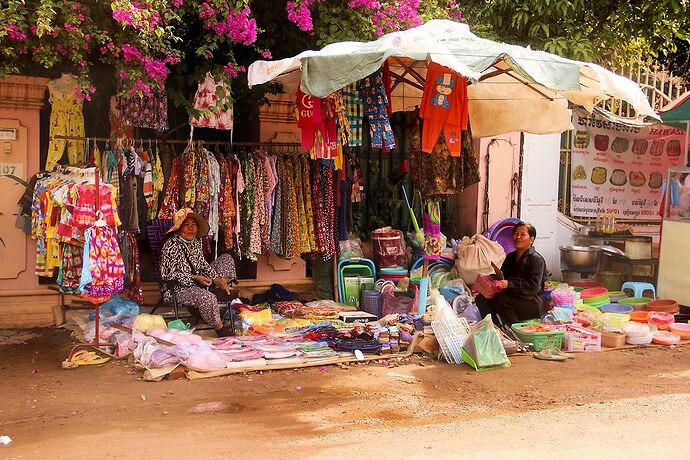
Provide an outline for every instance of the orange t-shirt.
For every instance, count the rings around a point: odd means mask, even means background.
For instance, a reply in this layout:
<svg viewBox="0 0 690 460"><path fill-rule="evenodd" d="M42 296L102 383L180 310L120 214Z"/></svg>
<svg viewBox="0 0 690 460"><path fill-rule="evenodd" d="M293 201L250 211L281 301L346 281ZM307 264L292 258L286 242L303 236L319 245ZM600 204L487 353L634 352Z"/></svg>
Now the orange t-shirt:
<svg viewBox="0 0 690 460"><path fill-rule="evenodd" d="M445 122L446 124L458 126L462 129L467 129L468 123L468 113L467 80L450 69L432 62L428 66L426 80L420 112L420 116L425 119L431 119Z"/></svg>

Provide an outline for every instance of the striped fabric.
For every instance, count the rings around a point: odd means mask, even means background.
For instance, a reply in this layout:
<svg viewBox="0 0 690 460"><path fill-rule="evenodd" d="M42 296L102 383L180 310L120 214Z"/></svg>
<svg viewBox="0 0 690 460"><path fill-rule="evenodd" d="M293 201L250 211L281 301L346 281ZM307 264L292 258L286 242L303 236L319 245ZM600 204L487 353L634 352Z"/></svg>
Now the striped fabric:
<svg viewBox="0 0 690 460"><path fill-rule="evenodd" d="M352 147L362 145L362 136L364 109L360 97L356 82L349 85L342 90L343 101L346 109L346 116L349 122L351 136L348 145Z"/></svg>

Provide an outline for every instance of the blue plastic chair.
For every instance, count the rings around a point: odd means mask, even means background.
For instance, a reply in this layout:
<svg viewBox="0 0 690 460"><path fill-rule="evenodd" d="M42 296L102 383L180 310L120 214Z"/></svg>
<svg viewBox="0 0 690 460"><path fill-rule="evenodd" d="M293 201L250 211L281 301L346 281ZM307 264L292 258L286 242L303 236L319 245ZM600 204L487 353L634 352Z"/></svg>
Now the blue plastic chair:
<svg viewBox="0 0 690 460"><path fill-rule="evenodd" d="M626 291L624 290L629 289L633 291L633 297L651 297L643 295L645 291L652 291L652 296L651 294L652 299L656 299L656 293L654 285L650 283L644 282L634 282L630 281L624 283L621 288L621 291Z"/></svg>

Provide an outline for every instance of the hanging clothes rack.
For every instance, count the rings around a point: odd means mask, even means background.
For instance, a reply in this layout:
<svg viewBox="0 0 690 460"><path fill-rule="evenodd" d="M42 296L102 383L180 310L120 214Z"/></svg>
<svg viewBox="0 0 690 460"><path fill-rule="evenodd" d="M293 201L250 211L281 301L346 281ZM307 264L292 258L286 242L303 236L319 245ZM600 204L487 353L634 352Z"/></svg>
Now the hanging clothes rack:
<svg viewBox="0 0 690 460"><path fill-rule="evenodd" d="M133 146L135 141L148 144L158 143L162 144L183 145L191 145L214 146L218 147L222 146L235 147L267 147L271 149L278 148L280 152L283 149L297 153L301 153L301 144L296 142L245 142L225 141L189 140L170 140L162 138L120 138L98 137L60 136L54 136L55 139L70 140L86 142L105 142L112 143L120 141L131 142Z"/></svg>

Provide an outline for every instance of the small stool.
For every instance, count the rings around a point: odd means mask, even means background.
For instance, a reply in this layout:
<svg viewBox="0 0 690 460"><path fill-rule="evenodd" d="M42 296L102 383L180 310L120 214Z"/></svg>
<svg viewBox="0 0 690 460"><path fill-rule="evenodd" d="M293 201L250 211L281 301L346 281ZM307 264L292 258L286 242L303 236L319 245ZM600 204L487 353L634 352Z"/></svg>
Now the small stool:
<svg viewBox="0 0 690 460"><path fill-rule="evenodd" d="M656 294L654 285L650 283L644 282L625 282L620 289L623 291L629 289L633 291L633 297L643 297L643 293L646 291L652 291L652 299L656 299Z"/></svg>

